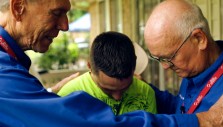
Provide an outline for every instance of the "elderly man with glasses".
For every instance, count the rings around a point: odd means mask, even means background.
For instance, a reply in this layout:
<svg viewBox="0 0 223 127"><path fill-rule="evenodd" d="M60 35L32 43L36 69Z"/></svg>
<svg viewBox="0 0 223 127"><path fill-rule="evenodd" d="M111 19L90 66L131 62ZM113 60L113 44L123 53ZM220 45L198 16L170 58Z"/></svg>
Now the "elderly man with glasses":
<svg viewBox="0 0 223 127"><path fill-rule="evenodd" d="M163 92L154 87L157 99L158 113L169 114L179 114L183 113L187 114L198 113L197 115L200 126L209 126L209 122L201 121L201 119L212 119L216 123L220 122L222 118L215 119L214 119L212 115L206 117L206 115L199 114L199 112L208 111L210 107L216 103L223 93L223 76L221 76L223 72L223 55L222 51L223 45L223 41L214 41L210 33L208 23L201 11L197 6L182 0L166 0L154 9L147 22L145 29L145 41L150 53L149 52L151 58L160 62L164 69L171 69L179 76L183 78L180 90L177 96L173 96L167 92ZM222 117L221 112L214 112Z"/></svg>

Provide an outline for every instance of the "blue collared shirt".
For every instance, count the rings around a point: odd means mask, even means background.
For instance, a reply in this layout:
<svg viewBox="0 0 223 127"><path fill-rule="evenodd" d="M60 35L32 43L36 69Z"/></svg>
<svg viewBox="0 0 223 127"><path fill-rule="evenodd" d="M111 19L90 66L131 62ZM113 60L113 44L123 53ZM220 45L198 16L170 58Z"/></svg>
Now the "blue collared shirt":
<svg viewBox="0 0 223 127"><path fill-rule="evenodd" d="M217 60L207 69L203 72L198 75L198 76L191 78L185 78L182 80L181 87L179 93L180 98L179 99L177 106L177 108L176 113L180 113L180 104L181 106L183 102L184 103L185 109L185 111L188 111L191 106L195 100L196 100L202 89L206 86L207 82L211 79L212 76L217 70L221 65L223 62L223 53L221 53L221 54ZM205 111L207 111L212 105L216 103L216 102L223 94L223 86L222 88L223 82L223 76L221 76L215 83L207 94L202 100L199 106L198 105L194 112L195 113ZM223 44L223 42L218 42L218 44Z"/></svg>

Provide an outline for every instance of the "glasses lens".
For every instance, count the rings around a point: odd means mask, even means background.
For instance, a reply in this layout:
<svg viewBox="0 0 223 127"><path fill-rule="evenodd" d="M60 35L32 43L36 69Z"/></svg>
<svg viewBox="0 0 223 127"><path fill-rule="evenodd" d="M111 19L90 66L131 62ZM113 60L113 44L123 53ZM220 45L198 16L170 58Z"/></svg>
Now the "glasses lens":
<svg viewBox="0 0 223 127"><path fill-rule="evenodd" d="M157 61L166 66L170 66L169 67L173 66L173 64L170 60L166 59L159 58L151 55L152 54L149 54L150 58Z"/></svg>

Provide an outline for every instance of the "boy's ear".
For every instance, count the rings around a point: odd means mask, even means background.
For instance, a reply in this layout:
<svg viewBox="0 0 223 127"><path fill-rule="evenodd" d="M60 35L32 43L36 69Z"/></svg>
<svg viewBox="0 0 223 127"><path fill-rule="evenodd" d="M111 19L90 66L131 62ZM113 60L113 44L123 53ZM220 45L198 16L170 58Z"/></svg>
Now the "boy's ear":
<svg viewBox="0 0 223 127"><path fill-rule="evenodd" d="M25 1L23 0L11 0L10 3L10 9L12 13L14 18L18 21L21 21L21 17L24 12L25 6L24 5Z"/></svg>
<svg viewBox="0 0 223 127"><path fill-rule="evenodd" d="M91 71L92 71L90 62L88 60L87 65L90 70Z"/></svg>

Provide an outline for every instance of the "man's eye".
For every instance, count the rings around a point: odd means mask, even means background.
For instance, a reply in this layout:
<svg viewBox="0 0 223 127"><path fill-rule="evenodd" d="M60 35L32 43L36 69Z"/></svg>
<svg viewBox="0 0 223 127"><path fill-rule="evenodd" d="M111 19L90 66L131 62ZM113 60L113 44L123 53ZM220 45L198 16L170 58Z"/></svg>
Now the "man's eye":
<svg viewBox="0 0 223 127"><path fill-rule="evenodd" d="M59 11L55 11L51 12L53 13L53 15L57 16L61 16L62 12L58 10Z"/></svg>

